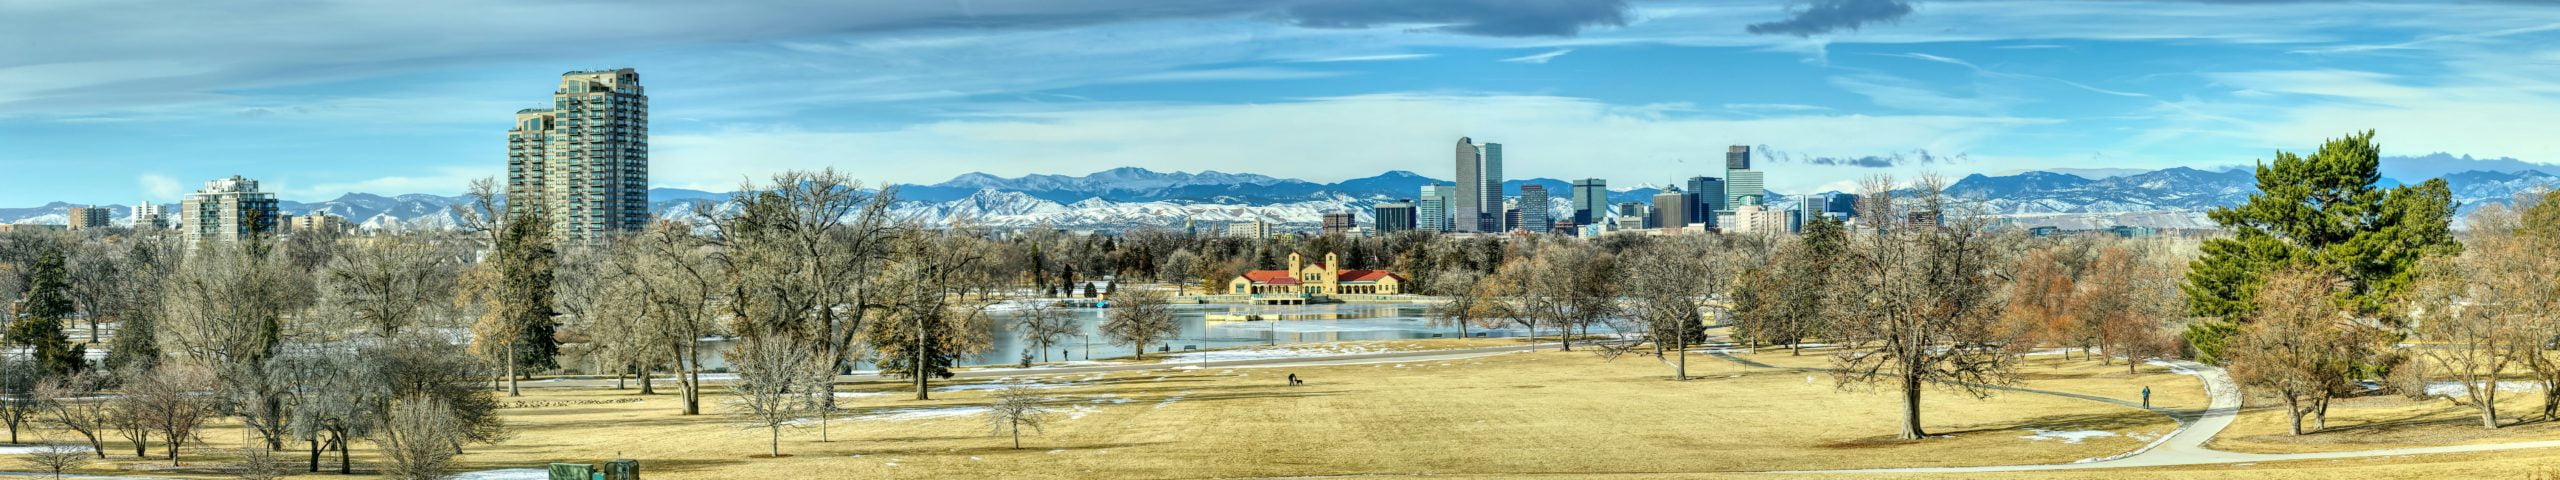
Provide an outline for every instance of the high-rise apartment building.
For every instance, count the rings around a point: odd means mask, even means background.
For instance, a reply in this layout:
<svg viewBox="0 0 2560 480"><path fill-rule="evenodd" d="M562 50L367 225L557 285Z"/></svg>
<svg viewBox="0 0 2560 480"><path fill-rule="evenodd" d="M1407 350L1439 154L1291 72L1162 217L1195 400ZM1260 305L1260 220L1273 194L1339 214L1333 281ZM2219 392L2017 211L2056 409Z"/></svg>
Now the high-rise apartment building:
<svg viewBox="0 0 2560 480"><path fill-rule="evenodd" d="M1452 231L1451 214L1454 201L1452 185L1425 185L1420 188L1419 196L1416 202L1416 229L1435 233Z"/></svg>
<svg viewBox="0 0 2560 480"><path fill-rule="evenodd" d="M1551 203L1545 188L1540 185L1530 184L1521 187L1521 195L1518 202L1520 215L1516 228L1533 233L1545 233L1553 228Z"/></svg>
<svg viewBox="0 0 2560 480"><path fill-rule="evenodd" d="M132 228L139 230L147 230L167 228L172 228L171 219L166 206L149 201L138 202L132 209L133 219Z"/></svg>
<svg viewBox="0 0 2560 480"><path fill-rule="evenodd" d="M66 209L66 227L70 230L83 230L104 228L110 225L111 218L110 209L91 205L83 207L73 207Z"/></svg>
<svg viewBox="0 0 2560 480"><path fill-rule="evenodd" d="M1323 214L1320 222L1321 232L1325 235L1351 235L1357 232L1356 214L1346 211L1344 212L1328 212Z"/></svg>
<svg viewBox="0 0 2560 480"><path fill-rule="evenodd" d="M564 72L554 93L553 107L520 110L508 135L508 215L542 212L549 221L553 232L566 238L591 239L610 233L640 230L649 220L647 191L649 178L647 98L635 70L630 68Z"/></svg>
<svg viewBox="0 0 2560 480"><path fill-rule="evenodd" d="M1270 226L1267 222L1260 220L1251 221L1228 224L1226 231L1228 236L1246 238L1259 239L1271 237Z"/></svg>
<svg viewBox="0 0 2560 480"><path fill-rule="evenodd" d="M297 235L312 234L335 233L343 234L354 230L355 225L345 217L331 214L315 212L303 215L287 215L282 223L284 231Z"/></svg>
<svg viewBox="0 0 2560 480"><path fill-rule="evenodd" d="M1579 225L1587 225L1599 223L1610 217L1610 207L1607 200L1607 185L1604 179L1591 178L1573 181L1571 185L1570 200L1573 210L1572 220Z"/></svg>
<svg viewBox="0 0 2560 480"><path fill-rule="evenodd" d="M1482 220L1487 211L1481 186L1484 182L1482 152L1469 137L1462 137L1458 142L1455 153L1456 173L1456 183L1451 201L1448 205L1453 227L1451 231L1464 232L1482 231Z"/></svg>
<svg viewBox="0 0 2560 480"><path fill-rule="evenodd" d="M1372 205L1372 216L1376 232L1380 235L1391 235L1399 232L1417 229L1416 205L1399 199L1393 202L1383 202Z"/></svg>
<svg viewBox="0 0 2560 480"><path fill-rule="evenodd" d="M205 188L187 196L181 207L184 238L190 249L207 241L230 243L258 235L275 233L279 225L279 203L272 193L259 191L259 182L238 176L208 182Z"/></svg>

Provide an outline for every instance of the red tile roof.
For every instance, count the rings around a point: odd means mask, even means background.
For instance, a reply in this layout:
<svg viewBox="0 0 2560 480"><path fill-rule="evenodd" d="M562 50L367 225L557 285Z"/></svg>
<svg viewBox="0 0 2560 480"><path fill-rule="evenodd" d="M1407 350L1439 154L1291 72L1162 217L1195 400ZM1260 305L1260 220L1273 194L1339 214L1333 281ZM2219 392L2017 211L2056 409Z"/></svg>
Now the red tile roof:
<svg viewBox="0 0 2560 480"><path fill-rule="evenodd" d="M1392 277L1403 282L1405 278L1386 270L1348 270L1341 272L1340 281L1353 282L1362 282L1377 281L1385 278Z"/></svg>
<svg viewBox="0 0 2560 480"><path fill-rule="evenodd" d="M1276 279L1288 279L1293 277L1289 272L1282 270L1253 270L1244 273L1243 276L1250 281L1261 282Z"/></svg>

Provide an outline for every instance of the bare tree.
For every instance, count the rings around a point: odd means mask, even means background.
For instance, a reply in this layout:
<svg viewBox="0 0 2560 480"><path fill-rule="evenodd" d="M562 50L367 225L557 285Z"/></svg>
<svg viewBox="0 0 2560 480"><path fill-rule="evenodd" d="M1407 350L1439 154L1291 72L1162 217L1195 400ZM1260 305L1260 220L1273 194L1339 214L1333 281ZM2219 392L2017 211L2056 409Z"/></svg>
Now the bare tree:
<svg viewBox="0 0 2560 480"><path fill-rule="evenodd" d="M2424 372L2445 375L2461 384L2465 391L2457 401L2475 407L2485 428L2500 428L2496 406L2499 379L2511 368L2528 369L2544 355L2541 343L2549 338L2535 320L2560 307L2560 289L2550 284L2555 262L2530 239L2516 234L2519 219L2513 210L2493 203L2470 216L2473 231L2459 257L2431 257L2424 259L2412 292L2420 311L2416 334L2432 344L2417 351L2430 365Z"/></svg>
<svg viewBox="0 0 2560 480"><path fill-rule="evenodd" d="M1658 346L1669 346L1678 359L1673 366L1676 379L1686 381L1686 353L1691 338L1704 336L1704 321L1708 314L1705 305L1729 276L1702 243L1674 240L1654 242L1635 252L1627 264L1627 295L1632 302L1634 316L1643 322L1647 336Z"/></svg>
<svg viewBox="0 0 2560 480"><path fill-rule="evenodd" d="M382 427L372 437L384 459L384 475L389 478L409 480L437 480L446 478L454 467L454 459L460 453L454 446L463 442L463 430L452 409L437 398L425 396L412 396L392 403Z"/></svg>
<svg viewBox="0 0 2560 480"><path fill-rule="evenodd" d="M1454 326L1460 330L1460 338L1470 337L1467 328L1473 324L1484 321L1487 310L1479 306L1483 298L1472 294L1484 276L1470 270L1449 270L1432 275L1429 290L1443 302L1430 306L1428 314L1433 326Z"/></svg>
<svg viewBox="0 0 2560 480"><path fill-rule="evenodd" d="M1027 427L1036 433L1044 433L1043 428L1052 409L1043 404L1037 390L1018 385L1007 387L995 393L996 400L990 407L987 419L995 436L1011 435L1014 448L1019 449L1022 430Z"/></svg>
<svg viewBox="0 0 2560 480"><path fill-rule="evenodd" d="M0 424L4 424L10 429L10 443L20 443L20 436L37 418L42 411L37 390L43 379L42 366L36 361L13 357L0 360Z"/></svg>
<svg viewBox="0 0 2560 480"><path fill-rule="evenodd" d="M1919 183L1921 197L1916 205L1901 205L1890 199L1896 186L1889 177L1876 176L1863 183L1864 198L1871 201L1859 213L1888 224L1914 216L1938 221L1889 226L1888 232L1859 236L1848 248L1834 277L1833 316L1841 320L1842 349L1833 357L1835 379L1840 388L1885 384L1902 395L1901 439L1925 439L1920 410L1923 386L1932 384L1977 398L1987 398L1993 391L1989 386L2013 382L2012 365L2015 357L2004 353L1997 330L1995 257L1985 230L1975 221L1959 217L1949 223L1942 179L1926 177Z"/></svg>
<svg viewBox="0 0 2560 480"><path fill-rule="evenodd" d="M1586 244L1566 243L1543 248L1532 261L1534 274L1528 279L1525 300L1528 306L1548 323L1563 331L1563 350L1571 351L1576 328L1581 328L1586 335L1589 326L1615 315L1617 308L1616 262L1613 255Z"/></svg>
<svg viewBox="0 0 2560 480"><path fill-rule="evenodd" d="M116 411L108 407L109 397L104 396L106 377L92 371L72 376L50 379L39 386L35 391L36 402L41 408L44 421L59 430L71 432L83 438L97 458L104 458L104 437L115 421Z"/></svg>
<svg viewBox="0 0 2560 480"><path fill-rule="evenodd" d="M1113 298L1106 320L1100 325L1101 333L1116 342L1132 345L1135 357L1142 359L1146 346L1174 335L1178 328L1163 292L1143 289L1132 289Z"/></svg>
<svg viewBox="0 0 2560 480"><path fill-rule="evenodd" d="M61 479L63 472L76 469L93 461L89 452L76 446L56 443L48 443L28 453L22 459L25 463L49 474L55 479Z"/></svg>
<svg viewBox="0 0 2560 480"><path fill-rule="evenodd" d="M358 244L345 255L330 261L321 271L322 302L343 312L380 338L388 338L439 313L452 293L457 273L452 262L455 256L439 251L441 247L424 239L411 236L382 236Z"/></svg>
<svg viewBox="0 0 2560 480"><path fill-rule="evenodd" d="M219 414L215 398L203 395L214 386L200 369L177 365L160 368L149 373L127 377L123 387L124 395L118 399L124 403L123 411L146 423L152 432L162 438L164 449L172 466L179 466L181 448L196 437L196 430Z"/></svg>
<svg viewBox="0 0 2560 480"><path fill-rule="evenodd" d="M237 453L240 459L236 477L243 480L271 480L285 478L288 472L285 462L272 451L254 446L240 448Z"/></svg>
<svg viewBox="0 0 2560 480"><path fill-rule="evenodd" d="M302 311L311 285L280 255L268 254L253 242L242 245L201 245L169 279L164 321L155 333L170 362L200 369L207 380L217 382L230 407L275 450L283 447L285 414L280 393L263 370L288 335L288 313Z"/></svg>
<svg viewBox="0 0 2560 480"><path fill-rule="evenodd" d="M917 400L929 399L929 381L934 378L949 378L962 357L985 351L990 345L991 321L985 312L993 299L985 294L971 295L973 288L998 281L981 268L986 258L982 239L967 229L933 231L911 227L897 243L897 252L880 275L885 317L863 326L863 338L876 353L877 364L884 374L911 379Z"/></svg>
<svg viewBox="0 0 2560 480"><path fill-rule="evenodd" d="M2269 391L2285 403L2292 435L2302 435L2304 416L2316 414L2320 417L2314 431L2325 426L2325 410L2334 393L2342 390L2355 364L2372 352L2376 328L2356 323L2334 297L2343 284L2334 276L2318 271L2295 268L2270 275L2257 297L2261 305L2226 351L2230 359L2230 374L2241 384Z"/></svg>
<svg viewBox="0 0 2560 480"><path fill-rule="evenodd" d="M1082 326L1072 317L1072 312L1047 299L1037 299L1031 302L1024 303L1015 320L1014 327L1018 338L1039 350L1043 362L1050 361L1047 352L1060 340L1080 332Z"/></svg>
<svg viewBox="0 0 2560 480"><path fill-rule="evenodd" d="M730 388L732 395L724 406L740 427L766 430L769 434L771 458L779 458L779 436L782 429L798 427L802 421L817 413L822 399L831 397L831 379L828 362L809 349L780 336L750 336L734 346L729 357L737 376Z"/></svg>
<svg viewBox="0 0 2560 480"><path fill-rule="evenodd" d="M2124 356L2129 374L2146 358L2174 355L2178 345L2168 323L2186 312L2185 296L2177 288L2183 262L2167 261L2156 253L2119 245L2104 247L2082 276L2082 316L2091 326L2096 342L2103 351L2102 363L2112 356Z"/></svg>
<svg viewBox="0 0 2560 480"><path fill-rule="evenodd" d="M872 283L890 251L898 228L888 209L894 198L892 190L869 190L843 173L827 170L815 172L787 172L774 176L767 186L746 185L727 203L735 208L701 205L695 214L710 221L713 234L709 239L725 272L721 295L742 336L784 335L811 349L837 373L850 370L863 325L883 302L879 297L888 294Z"/></svg>
<svg viewBox="0 0 2560 480"><path fill-rule="evenodd" d="M283 354L272 360L268 370L277 384L284 385L290 414L287 424L290 434L309 445L308 470L317 473L324 450L337 450L340 474L351 474L350 446L356 439L369 435L391 399L391 388L396 379L390 378L381 368L381 356L333 345L296 344L289 347Z"/></svg>
<svg viewBox="0 0 2560 480"><path fill-rule="evenodd" d="M646 341L663 347L659 356L675 363L684 416L700 414L702 350L701 339L725 333L721 326L722 305L716 301L728 280L707 243L692 233L690 224L663 220L625 243L612 264L618 273L612 285L616 292L632 292L621 297L639 302L641 329L614 332L609 335L637 337L634 341Z"/></svg>

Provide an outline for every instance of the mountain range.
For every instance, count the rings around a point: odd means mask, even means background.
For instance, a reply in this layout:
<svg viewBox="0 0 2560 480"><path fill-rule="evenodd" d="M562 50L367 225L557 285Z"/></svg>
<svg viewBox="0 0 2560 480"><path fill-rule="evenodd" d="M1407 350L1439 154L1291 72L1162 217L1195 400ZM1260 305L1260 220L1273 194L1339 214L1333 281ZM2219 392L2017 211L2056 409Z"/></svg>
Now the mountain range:
<svg viewBox="0 0 2560 480"><path fill-rule="evenodd" d="M1422 185L1451 183L1403 170L1329 183L1225 172L1161 172L1125 166L1080 176L1038 175L1007 177L974 172L930 185L895 184L897 214L935 224L958 222L1009 228L1125 229L1151 226L1178 228L1188 221L1206 228L1226 223L1259 220L1295 229L1311 229L1325 212L1352 211L1365 223L1373 203L1413 198ZM1978 202L1987 212L2010 223L2084 229L2126 225L2172 228L2214 228L2203 211L2244 202L2256 189L2251 168L2202 169L2177 167L2159 170L2062 168L1964 177L1949 186L1951 195ZM2383 164L2383 172L2430 177L2385 177L2383 186L2401 185L2399 178L2445 178L2465 209L2508 200L2518 193L2543 191L2560 182L2560 167L2505 158L2487 159L2436 154L2418 157L2390 157ZM324 202L280 202L287 214L325 213L349 218L368 230L450 229L458 223L450 208L468 201L467 197L414 194L392 196L352 193ZM653 213L687 217L701 204L725 208L729 193L658 187L649 191ZM72 204L56 202L30 208L0 208L0 223L62 224ZM1505 194L1516 196L1525 185L1538 185L1549 191L1551 211L1561 216L1569 212L1569 182L1540 178L1506 181ZM1662 190L1649 184L1610 190L1611 203L1645 203ZM109 205L120 224L131 221L127 206ZM1769 191L1772 206L1794 208L1785 195Z"/></svg>

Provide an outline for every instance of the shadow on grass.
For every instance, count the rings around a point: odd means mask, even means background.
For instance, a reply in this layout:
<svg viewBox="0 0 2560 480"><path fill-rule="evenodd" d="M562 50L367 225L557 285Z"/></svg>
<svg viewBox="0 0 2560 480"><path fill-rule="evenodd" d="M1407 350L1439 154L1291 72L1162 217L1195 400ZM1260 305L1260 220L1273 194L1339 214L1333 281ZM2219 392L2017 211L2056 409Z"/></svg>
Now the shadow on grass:
<svg viewBox="0 0 2560 480"><path fill-rule="evenodd" d="M1910 440L1891 436L1862 437L1820 445L1822 449L1863 449L1923 445L1940 436L1956 436L2014 434L2035 430L2066 431L2119 431L2150 426L2159 418L2156 414L2140 411L2120 411L2107 413L2065 414L2041 416L2012 424L1998 425L1979 425L1972 428L1927 431L1931 439Z"/></svg>

